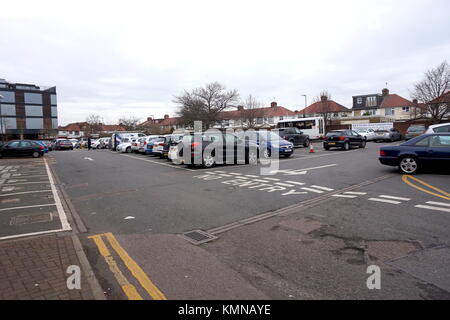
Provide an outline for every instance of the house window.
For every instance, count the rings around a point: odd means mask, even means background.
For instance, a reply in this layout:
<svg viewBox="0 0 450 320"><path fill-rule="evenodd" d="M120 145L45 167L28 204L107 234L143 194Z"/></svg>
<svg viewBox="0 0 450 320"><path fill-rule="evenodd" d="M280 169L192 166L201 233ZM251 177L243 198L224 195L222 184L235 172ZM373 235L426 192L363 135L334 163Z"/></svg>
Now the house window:
<svg viewBox="0 0 450 320"><path fill-rule="evenodd" d="M371 116L376 115L376 111L375 109L371 109L366 111L363 113L363 116Z"/></svg>
<svg viewBox="0 0 450 320"><path fill-rule="evenodd" d="M385 109L385 115L387 116L391 116L395 114L395 112L394 108L389 108Z"/></svg>
<svg viewBox="0 0 450 320"><path fill-rule="evenodd" d="M358 97L357 100L357 104L360 105L361 105L363 101L362 97Z"/></svg>
<svg viewBox="0 0 450 320"><path fill-rule="evenodd" d="M334 117L336 118L340 116L339 115L338 113L334 113L333 116Z"/></svg>
<svg viewBox="0 0 450 320"><path fill-rule="evenodd" d="M285 117L281 116L279 118L280 121L284 120L284 118Z"/></svg>
<svg viewBox="0 0 450 320"><path fill-rule="evenodd" d="M257 124L263 124L263 118L257 118Z"/></svg>
<svg viewBox="0 0 450 320"><path fill-rule="evenodd" d="M377 106L377 97L375 96L370 96L372 97L367 97L366 100L366 107L373 107Z"/></svg>
<svg viewBox="0 0 450 320"><path fill-rule="evenodd" d="M407 107L402 107L402 111L405 112L409 113L410 111L410 107L409 106Z"/></svg>
<svg viewBox="0 0 450 320"><path fill-rule="evenodd" d="M268 120L269 124L274 124L274 118L272 117L271 116Z"/></svg>

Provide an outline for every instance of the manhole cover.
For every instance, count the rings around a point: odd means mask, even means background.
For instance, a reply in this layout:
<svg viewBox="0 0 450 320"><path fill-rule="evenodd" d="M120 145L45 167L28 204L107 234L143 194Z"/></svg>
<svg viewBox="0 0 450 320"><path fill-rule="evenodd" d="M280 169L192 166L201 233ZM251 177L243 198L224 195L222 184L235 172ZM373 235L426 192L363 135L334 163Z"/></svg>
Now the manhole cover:
<svg viewBox="0 0 450 320"><path fill-rule="evenodd" d="M46 213L44 214L25 215L17 216L13 217L10 222L10 225L24 225L28 224L41 223L48 222L52 221L52 214L50 213Z"/></svg>
<svg viewBox="0 0 450 320"><path fill-rule="evenodd" d="M208 242L215 240L217 237L213 235L203 231L199 230L193 230L195 231L190 231L180 235L182 238L190 242L195 245L199 245Z"/></svg>

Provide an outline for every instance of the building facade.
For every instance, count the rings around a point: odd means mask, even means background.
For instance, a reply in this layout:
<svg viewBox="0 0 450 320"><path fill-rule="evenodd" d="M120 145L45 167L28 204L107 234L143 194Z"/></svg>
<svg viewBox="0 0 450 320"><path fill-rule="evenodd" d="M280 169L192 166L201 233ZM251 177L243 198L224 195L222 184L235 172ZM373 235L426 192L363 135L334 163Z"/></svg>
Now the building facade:
<svg viewBox="0 0 450 320"><path fill-rule="evenodd" d="M58 121L57 100L56 87L40 87L33 84L11 83L0 78L0 132L3 139L44 139L56 137L58 126Z"/></svg>

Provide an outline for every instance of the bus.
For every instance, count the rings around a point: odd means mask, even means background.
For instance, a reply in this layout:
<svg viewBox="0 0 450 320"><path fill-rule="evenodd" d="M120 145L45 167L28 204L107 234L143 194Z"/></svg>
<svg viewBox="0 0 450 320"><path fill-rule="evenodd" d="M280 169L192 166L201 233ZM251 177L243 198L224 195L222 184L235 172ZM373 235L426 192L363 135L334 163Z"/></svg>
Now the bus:
<svg viewBox="0 0 450 320"><path fill-rule="evenodd" d="M325 123L323 117L316 117L312 118L302 118L286 120L279 121L277 124L277 128L288 128L295 127L301 130L304 134L308 135L310 139L322 139L325 134Z"/></svg>

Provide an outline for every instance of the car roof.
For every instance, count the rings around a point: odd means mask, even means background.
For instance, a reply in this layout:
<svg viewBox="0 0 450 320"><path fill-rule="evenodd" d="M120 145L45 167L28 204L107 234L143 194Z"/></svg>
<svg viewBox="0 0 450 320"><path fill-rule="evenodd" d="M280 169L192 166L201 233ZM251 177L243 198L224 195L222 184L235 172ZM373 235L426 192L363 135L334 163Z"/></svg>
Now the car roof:
<svg viewBox="0 0 450 320"><path fill-rule="evenodd" d="M433 128L438 128L444 126L450 125L450 123L441 123L443 124L438 124L430 126L430 128L435 129Z"/></svg>

